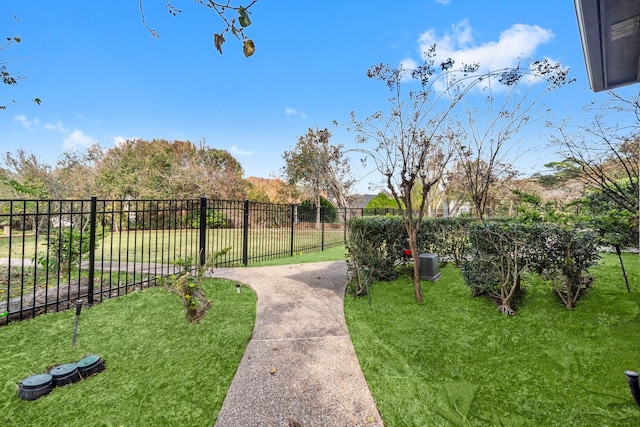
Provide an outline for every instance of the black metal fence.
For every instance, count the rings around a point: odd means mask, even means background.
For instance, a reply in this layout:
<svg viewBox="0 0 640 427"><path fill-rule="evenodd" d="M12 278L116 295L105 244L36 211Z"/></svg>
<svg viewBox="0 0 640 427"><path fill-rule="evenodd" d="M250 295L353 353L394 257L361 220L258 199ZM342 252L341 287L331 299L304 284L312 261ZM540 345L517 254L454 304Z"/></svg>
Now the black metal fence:
<svg viewBox="0 0 640 427"><path fill-rule="evenodd" d="M201 264L210 263L219 266L247 265L276 258L309 252L343 244L346 237L345 219L368 214L360 209L327 210L320 208L306 210L297 205L282 205L251 202L201 199L190 200L91 200L0 200L0 226L3 232L0 236L0 324L50 311L58 311L73 307L78 298L90 304L157 284L157 279L175 273L174 260L190 258Z"/></svg>

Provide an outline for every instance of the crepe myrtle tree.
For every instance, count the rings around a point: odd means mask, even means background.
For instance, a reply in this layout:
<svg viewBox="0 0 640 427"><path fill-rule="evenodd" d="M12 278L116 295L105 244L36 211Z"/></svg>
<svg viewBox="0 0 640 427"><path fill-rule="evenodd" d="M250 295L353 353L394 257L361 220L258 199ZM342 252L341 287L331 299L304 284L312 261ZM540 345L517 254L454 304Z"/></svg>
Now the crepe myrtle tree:
<svg viewBox="0 0 640 427"><path fill-rule="evenodd" d="M245 28L251 25L250 12L250 8L256 4L258 0L252 0L244 5L227 0L228 1L196 0L194 1L216 12L223 23L223 27L221 31L213 34L213 43L218 52L222 54L222 47L226 40L225 36L231 35L243 43L243 53L245 57L249 57L253 55L255 51L255 43L245 33ZM154 38L159 38L159 34L147 24L144 13L143 0L139 0L139 8L143 24ZM176 16L183 11L172 4L169 0L165 0L165 6L171 15Z"/></svg>
<svg viewBox="0 0 640 427"><path fill-rule="evenodd" d="M518 134L530 124L536 121L543 113L535 110L545 95L572 82L568 75L569 69L546 59L541 61L535 61L525 66L519 66L501 75L496 79L488 78L483 88L486 96L482 105L476 108L466 107L464 113L465 118L459 126L464 137L458 139L455 148L462 186L470 197L474 207L475 216L482 219L486 216L491 189L505 177L513 174L512 160L520 154L512 152L518 143Z"/></svg>
<svg viewBox="0 0 640 427"><path fill-rule="evenodd" d="M453 157L459 137L454 118L458 104L476 87L485 87L490 82L496 85L508 85L520 79L531 70L519 67L496 70L483 74L478 73L479 64L464 64L457 66L452 58L436 64L436 46L432 45L424 54L424 62L413 69L397 68L383 64L372 66L366 74L369 78L383 82L391 92L390 107L387 111L381 110L359 120L352 111L349 129L356 132L356 141L362 145L358 150L374 162L377 169L384 177L387 188L395 200L408 236L408 245L413 260L414 292L417 302L423 301L419 270L417 236L426 210L425 206L429 193L442 179L448 164ZM422 187L420 203L413 204L413 190L418 184Z"/></svg>

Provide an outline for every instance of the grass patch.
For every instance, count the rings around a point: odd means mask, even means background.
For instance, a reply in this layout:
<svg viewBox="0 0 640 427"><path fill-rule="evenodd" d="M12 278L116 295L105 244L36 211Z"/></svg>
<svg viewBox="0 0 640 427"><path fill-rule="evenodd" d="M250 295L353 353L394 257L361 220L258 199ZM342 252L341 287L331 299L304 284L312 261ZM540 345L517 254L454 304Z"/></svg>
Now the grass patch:
<svg viewBox="0 0 640 427"><path fill-rule="evenodd" d="M197 254L200 237L196 228L185 230L132 230L120 232L110 232L96 242L95 261L148 262L167 263L186 254ZM291 237L290 228L257 228L249 229L247 251L250 258L268 254L286 252L290 249ZM24 259L31 260L34 256L47 254L47 236L21 235L11 237L11 245L8 238L0 239L0 258ZM224 260L241 260L243 252L243 229L208 229L207 234L207 250L212 253L231 246L230 251ZM313 228L296 228L294 242L294 252L305 251L312 247L321 246L322 232ZM345 231L326 229L324 233L325 245L329 245L343 242ZM82 261L88 260L88 254L83 254Z"/></svg>
<svg viewBox="0 0 640 427"><path fill-rule="evenodd" d="M253 263L249 264L250 267L259 266L268 266L283 265L307 263L333 261L345 260L345 250L343 245L328 248L323 251L307 252L308 253L300 252L291 257L278 258L273 260Z"/></svg>
<svg viewBox="0 0 640 427"><path fill-rule="evenodd" d="M457 269L452 265L442 268L442 278L435 283L423 282L424 304L417 304L414 299L411 280L406 276L389 283L375 283L371 288L372 306L363 298L345 297L345 313L352 340L362 368L386 425L472 426L489 425L522 426L640 426L640 412L631 397L623 371L640 369L640 263L637 255L625 254L625 262L633 292L627 294L616 256L604 255L601 265L590 269L595 278L594 286L573 311L566 310L543 282L532 280L527 282L525 295L519 306L518 315L510 317L497 313L495 304L484 298L472 298Z"/></svg>
<svg viewBox="0 0 640 427"><path fill-rule="evenodd" d="M196 426L213 425L253 330L256 299L255 294L247 288L238 295L233 281L205 280L206 295L212 302L212 307L199 325L185 322L182 302L178 296L163 289L155 288L112 299L82 311L76 348L72 347L71 342L75 314L73 310L50 314L0 327L0 425L33 426L84 426L88 425L119 426ZM17 383L31 374L45 372L50 365L76 361L90 353L99 353L106 362L106 371L78 383L55 389L48 395L36 401L22 401L17 396Z"/></svg>

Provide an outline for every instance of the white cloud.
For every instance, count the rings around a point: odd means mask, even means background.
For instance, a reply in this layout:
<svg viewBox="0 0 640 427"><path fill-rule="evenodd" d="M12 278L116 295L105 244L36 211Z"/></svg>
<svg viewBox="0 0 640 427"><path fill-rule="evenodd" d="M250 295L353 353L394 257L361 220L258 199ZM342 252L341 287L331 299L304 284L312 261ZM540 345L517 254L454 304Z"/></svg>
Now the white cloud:
<svg viewBox="0 0 640 427"><path fill-rule="evenodd" d="M419 38L418 42L421 53L426 52L432 45L436 44L436 65L451 57L459 67L464 64L480 64L479 73L485 73L490 71L522 65L519 61L529 59L536 51L539 46L550 41L554 36L552 31L535 25L515 24L500 34L498 41L491 41L480 44L476 44L473 37L471 24L467 18L452 26L451 30L442 35L438 35L433 29L426 30ZM409 69L409 64L415 66L415 61L409 58L402 61L401 65Z"/></svg>
<svg viewBox="0 0 640 427"><path fill-rule="evenodd" d="M65 128L60 120L58 120L55 124L47 123L43 124L42 126L46 129L51 131L68 132L69 130Z"/></svg>
<svg viewBox="0 0 640 427"><path fill-rule="evenodd" d="M229 151L233 154L241 156L250 156L254 154L254 152L252 151L246 151L239 148L235 145L231 145L229 148Z"/></svg>
<svg viewBox="0 0 640 427"><path fill-rule="evenodd" d="M440 4L443 5L447 5L451 3L451 0L435 0L435 2Z"/></svg>
<svg viewBox="0 0 640 427"><path fill-rule="evenodd" d="M25 129L30 130L31 130L32 126L37 126L39 123L39 119L37 118L31 121L29 121L25 115L18 115L14 117L13 121L16 122L20 123Z"/></svg>
<svg viewBox="0 0 640 427"><path fill-rule="evenodd" d="M65 137L63 144L65 148L75 149L87 147L93 144L97 144L98 141L89 136L84 134L82 130L74 129L70 134Z"/></svg>
<svg viewBox="0 0 640 427"><path fill-rule="evenodd" d="M299 115L301 118L306 119L307 117L304 113L293 108L287 107L285 109L285 114L288 116L292 116Z"/></svg>

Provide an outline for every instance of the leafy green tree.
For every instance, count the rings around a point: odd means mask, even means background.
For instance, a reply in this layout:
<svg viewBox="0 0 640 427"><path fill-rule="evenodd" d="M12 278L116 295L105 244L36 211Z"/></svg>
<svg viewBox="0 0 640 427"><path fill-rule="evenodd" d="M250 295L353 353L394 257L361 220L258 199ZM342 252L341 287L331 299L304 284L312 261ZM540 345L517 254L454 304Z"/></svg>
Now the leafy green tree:
<svg viewBox="0 0 640 427"><path fill-rule="evenodd" d="M335 222L337 218L337 210L333 204L328 200L321 196L320 201L320 206L324 213L324 217L323 221L329 223ZM318 211L317 207L313 201L309 199L303 201L300 205L298 209L298 218L300 219L306 216L313 217L314 213Z"/></svg>
<svg viewBox="0 0 640 427"><path fill-rule="evenodd" d="M386 193L380 192L373 198L369 201L365 207L365 209L398 209L398 205L396 199L389 197Z"/></svg>
<svg viewBox="0 0 640 427"><path fill-rule="evenodd" d="M40 199L59 196L59 194L56 181L51 166L41 163L33 153L27 153L23 149L19 149L14 153L6 152L3 159L5 167L0 169L0 184L9 189L13 193L14 197L32 199Z"/></svg>
<svg viewBox="0 0 640 427"><path fill-rule="evenodd" d="M316 223L319 228L320 216L321 197L324 193L334 206L341 208L347 207L350 189L354 182L350 175L350 167L348 161L345 157L344 148L341 144L333 146L330 142L330 131L326 129L309 129L305 135L299 137L296 145L293 149L282 153L285 164L282 170L283 174L290 185L300 185L309 196L313 203L318 209L316 216Z"/></svg>
<svg viewBox="0 0 640 427"><path fill-rule="evenodd" d="M246 194L246 183L242 177L243 170L239 162L227 151L208 147L203 144L198 146L188 141L175 141L157 140L147 141L129 141L102 152L96 156L96 183L100 196L119 199L128 198L189 198L206 197L216 199L243 199Z"/></svg>
<svg viewBox="0 0 640 427"><path fill-rule="evenodd" d="M552 187L563 184L571 180L579 178L581 174L581 169L578 163L571 159L565 159L560 161L547 163L544 167L551 170L551 173L547 174L537 173L531 177L534 178L542 185L546 187Z"/></svg>

